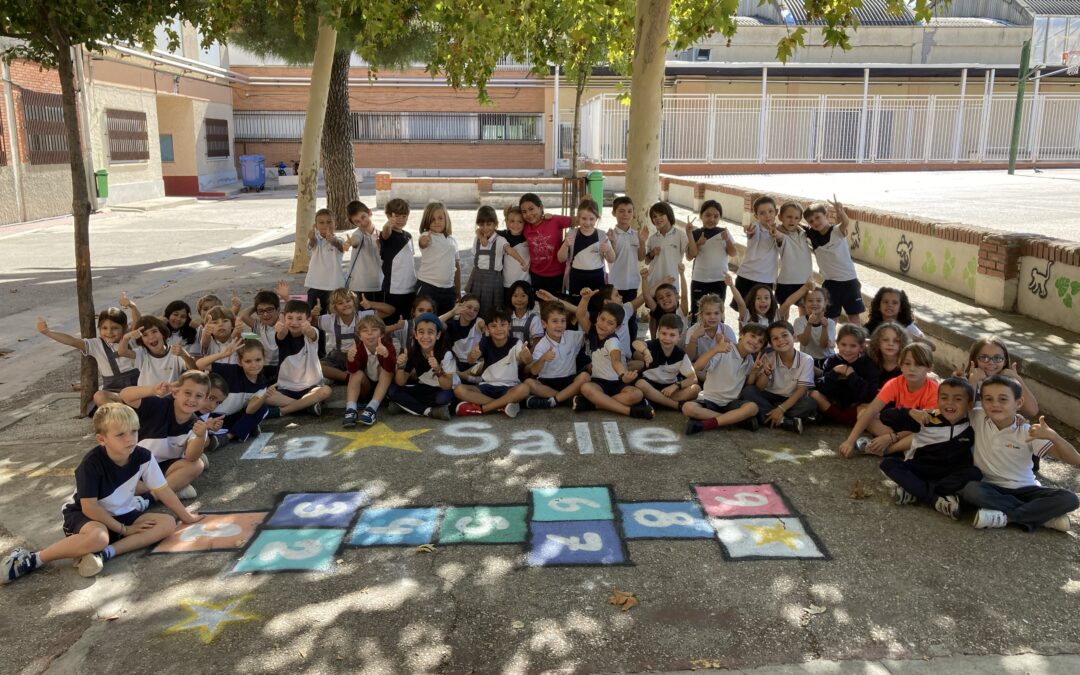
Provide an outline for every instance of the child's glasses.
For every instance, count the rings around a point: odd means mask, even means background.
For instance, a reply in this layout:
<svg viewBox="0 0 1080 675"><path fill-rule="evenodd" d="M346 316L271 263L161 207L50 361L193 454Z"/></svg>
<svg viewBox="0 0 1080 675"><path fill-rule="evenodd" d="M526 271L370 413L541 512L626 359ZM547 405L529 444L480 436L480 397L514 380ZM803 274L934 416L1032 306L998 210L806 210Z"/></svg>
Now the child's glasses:
<svg viewBox="0 0 1080 675"><path fill-rule="evenodd" d="M1002 355L979 355L977 358L978 362L986 364L991 363L997 364L1006 362L1006 357Z"/></svg>

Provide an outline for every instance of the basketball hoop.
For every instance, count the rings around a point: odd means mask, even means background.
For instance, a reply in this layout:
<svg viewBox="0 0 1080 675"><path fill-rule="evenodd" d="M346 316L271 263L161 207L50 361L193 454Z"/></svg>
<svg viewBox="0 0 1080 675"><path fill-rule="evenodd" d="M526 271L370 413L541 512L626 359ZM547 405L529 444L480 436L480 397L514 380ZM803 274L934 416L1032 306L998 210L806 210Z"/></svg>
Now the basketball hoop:
<svg viewBox="0 0 1080 675"><path fill-rule="evenodd" d="M1080 73L1080 51L1068 51L1063 53L1062 58L1063 63L1066 67L1067 75L1074 76Z"/></svg>

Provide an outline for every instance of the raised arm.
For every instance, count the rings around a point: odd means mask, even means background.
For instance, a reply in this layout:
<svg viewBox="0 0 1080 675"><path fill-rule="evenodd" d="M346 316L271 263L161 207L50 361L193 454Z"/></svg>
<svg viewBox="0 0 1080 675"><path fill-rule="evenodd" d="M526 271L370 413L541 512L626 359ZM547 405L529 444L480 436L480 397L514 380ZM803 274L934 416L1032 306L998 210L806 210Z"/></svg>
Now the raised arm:
<svg viewBox="0 0 1080 675"><path fill-rule="evenodd" d="M81 351L85 353L85 345L82 339L65 333L56 332L49 329L45 318L38 316L36 324L36 329L43 335L53 340L65 345Z"/></svg>
<svg viewBox="0 0 1080 675"><path fill-rule="evenodd" d="M693 219L691 218L687 220L685 227L687 242L686 258L691 261L695 259L699 253L698 249L698 245L695 239L693 231Z"/></svg>
<svg viewBox="0 0 1080 675"><path fill-rule="evenodd" d="M788 317L790 308L805 296L813 287L813 283L812 278L806 281L801 287L789 296L779 308L777 313L781 317Z"/></svg>
<svg viewBox="0 0 1080 675"><path fill-rule="evenodd" d="M229 343L224 350L220 352L203 356L194 362L194 367L199 370L207 370L212 363L229 357L243 344L243 340L238 337Z"/></svg>
<svg viewBox="0 0 1080 675"><path fill-rule="evenodd" d="M1061 436L1046 423L1044 416L1040 416L1037 424L1032 425L1029 429L1029 438L1049 441L1053 444L1049 451L1052 455L1061 461L1074 465L1080 465L1080 454L1070 442Z"/></svg>
<svg viewBox="0 0 1080 675"><path fill-rule="evenodd" d="M841 234L845 237L847 236L850 222L845 210L842 204L838 200L834 193L832 202L840 228Z"/></svg>
<svg viewBox="0 0 1080 675"><path fill-rule="evenodd" d="M142 329L135 329L123 335L117 346L117 352L118 356L126 358L135 358L135 353L131 346L131 341L136 340L142 337Z"/></svg>
<svg viewBox="0 0 1080 675"><path fill-rule="evenodd" d="M159 397L164 396L171 392L172 388L170 383L162 382L155 386L135 386L127 387L121 390L120 395L121 401L132 408L138 408L142 399L150 397Z"/></svg>

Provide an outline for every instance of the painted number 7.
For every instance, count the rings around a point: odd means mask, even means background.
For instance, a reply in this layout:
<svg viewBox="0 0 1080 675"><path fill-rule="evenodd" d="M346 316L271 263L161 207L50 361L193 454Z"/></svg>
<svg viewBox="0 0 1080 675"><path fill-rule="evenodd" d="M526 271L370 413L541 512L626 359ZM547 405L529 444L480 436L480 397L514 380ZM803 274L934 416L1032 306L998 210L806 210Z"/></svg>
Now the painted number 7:
<svg viewBox="0 0 1080 675"><path fill-rule="evenodd" d="M548 505L551 509L562 512L575 512L580 511L583 507L596 508L600 508L601 505L593 501L584 498L576 497L560 497L549 500Z"/></svg>
<svg viewBox="0 0 1080 675"><path fill-rule="evenodd" d="M580 540L578 536L566 537L550 534L546 535L547 539L563 546L570 551L597 551L601 550L603 545L601 536L597 533L593 532L585 532Z"/></svg>

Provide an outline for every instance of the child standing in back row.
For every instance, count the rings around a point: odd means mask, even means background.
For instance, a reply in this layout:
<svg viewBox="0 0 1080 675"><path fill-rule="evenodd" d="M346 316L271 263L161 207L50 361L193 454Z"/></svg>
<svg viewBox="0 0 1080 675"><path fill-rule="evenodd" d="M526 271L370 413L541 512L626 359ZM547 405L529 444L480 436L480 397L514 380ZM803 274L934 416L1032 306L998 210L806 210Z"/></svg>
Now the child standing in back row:
<svg viewBox="0 0 1080 675"><path fill-rule="evenodd" d="M866 311L862 298L861 287L851 255L847 240L849 220L843 206L834 196L832 203L839 225L831 226L828 215L828 204L821 202L814 203L805 209L803 215L809 227L807 237L817 259L818 266L824 280L822 285L828 291L829 299L826 316L832 319L838 319L843 311L849 323L862 324L861 314Z"/></svg>
<svg viewBox="0 0 1080 675"><path fill-rule="evenodd" d="M639 271L639 264L644 258L645 251L639 236L631 227L634 217L634 205L629 196L620 196L613 200L612 212L616 220L616 226L608 231L607 236L615 255L615 260L610 264L609 281L617 290L624 301L631 302L637 298L641 281Z"/></svg>
<svg viewBox="0 0 1080 675"><path fill-rule="evenodd" d="M316 211L315 223L308 234L308 249L310 257L305 283L308 305L314 307L317 302L324 312L329 311L330 304L329 297L332 291L345 285L342 269L342 259L346 243L334 233L334 214L327 208Z"/></svg>
<svg viewBox="0 0 1080 675"><path fill-rule="evenodd" d="M476 296L480 305L480 317L489 317L492 311L503 306L505 293L503 283L505 265L516 265L522 273L527 275L528 269L527 262L503 237L496 233L498 222L497 214L491 206L484 205L479 208L476 215L477 237L473 247L473 267L466 288L466 293ZM514 262L506 261L505 256L513 258Z"/></svg>
<svg viewBox="0 0 1080 675"><path fill-rule="evenodd" d="M347 207L347 216L351 225L356 228L345 243L352 249L351 261L344 285L357 296L356 301L359 307L361 294L373 302L384 302L382 287L383 279L379 248L379 236L372 223L371 210L361 201L351 201Z"/></svg>
<svg viewBox="0 0 1080 675"><path fill-rule="evenodd" d="M736 254L735 244L727 228L719 226L722 215L722 206L716 200L706 200L698 211L703 227L695 229L689 221L686 226L688 243L686 258L693 261L690 291L690 315L693 320L698 321L698 303L705 294L716 294L722 303L726 297L729 268L729 259Z"/></svg>
<svg viewBox="0 0 1080 675"><path fill-rule="evenodd" d="M751 289L760 284L772 290L776 282L778 270L778 251L774 236L775 224L777 212L775 200L767 195L753 200L753 221L744 227L744 232L747 242L743 258L739 265L734 288L750 303L753 299L750 295ZM737 308L733 301L732 308Z"/></svg>
<svg viewBox="0 0 1080 675"><path fill-rule="evenodd" d="M557 255L558 261L568 263L568 294L572 303L576 304L584 288L597 289L606 284L605 262L614 262L615 254L605 234L595 228L599 219L599 206L590 199L584 199L578 206L576 220L576 229L571 230L564 239Z"/></svg>
<svg viewBox="0 0 1080 675"><path fill-rule="evenodd" d="M776 301L782 305L787 299L800 290L801 286L811 277L813 270L812 255L805 227L801 226L802 214L802 207L794 202L785 202L779 210L780 224L774 229L774 237L777 243L780 258L776 289ZM789 321L789 316L785 314L778 318Z"/></svg>
<svg viewBox="0 0 1080 675"><path fill-rule="evenodd" d="M414 259L414 252L411 234L405 231L409 213L409 204L404 200L397 197L388 201L385 208L387 220L381 231L380 257L382 262L383 284L383 301L394 307L394 314L386 319L391 322L409 319L410 309L415 298L417 281Z"/></svg>
<svg viewBox="0 0 1080 675"><path fill-rule="evenodd" d="M421 250L421 264L417 274L418 284L417 293L431 298L435 302L437 314L444 314L453 308L460 294L460 271L457 255L457 242L452 236L452 229L448 212L442 203L432 202L424 208L419 228L420 232L418 243Z"/></svg>
<svg viewBox="0 0 1080 675"><path fill-rule="evenodd" d="M681 287L681 264L688 247L686 232L675 227L675 217L673 209L669 203L661 201L652 205L649 210L649 218L657 230L648 239L645 245L645 259L648 263L649 274L646 283L649 288L656 288L669 277L676 293L684 295L686 290Z"/></svg>

